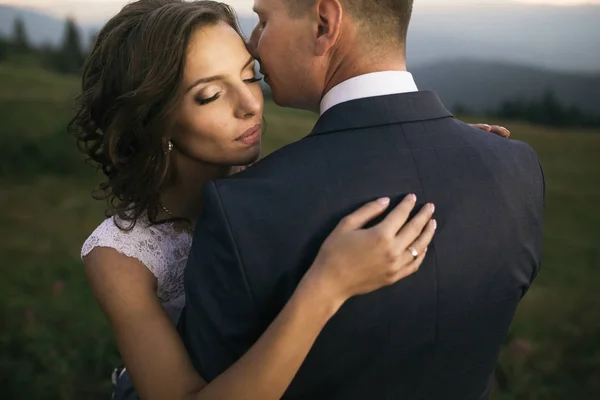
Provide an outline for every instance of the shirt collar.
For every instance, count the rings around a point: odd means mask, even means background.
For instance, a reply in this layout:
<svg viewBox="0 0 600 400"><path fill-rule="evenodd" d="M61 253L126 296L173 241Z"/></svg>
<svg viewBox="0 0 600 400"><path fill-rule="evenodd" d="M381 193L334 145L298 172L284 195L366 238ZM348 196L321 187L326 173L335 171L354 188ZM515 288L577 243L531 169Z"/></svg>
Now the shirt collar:
<svg viewBox="0 0 600 400"><path fill-rule="evenodd" d="M419 91L413 78L412 74L406 71L382 71L362 75L351 78L333 87L322 99L320 105L320 115L335 105L345 102L362 98L404 93Z"/></svg>

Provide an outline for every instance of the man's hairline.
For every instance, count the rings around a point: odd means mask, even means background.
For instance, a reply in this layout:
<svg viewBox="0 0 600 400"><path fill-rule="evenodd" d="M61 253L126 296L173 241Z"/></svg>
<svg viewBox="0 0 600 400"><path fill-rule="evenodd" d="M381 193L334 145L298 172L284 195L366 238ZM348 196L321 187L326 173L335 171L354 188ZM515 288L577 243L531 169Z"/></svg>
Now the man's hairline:
<svg viewBox="0 0 600 400"><path fill-rule="evenodd" d="M295 12L294 7L290 4L297 0L280 0L284 3L284 7L288 9L288 15L293 19L298 19L304 17L308 13L310 9L318 0L308 0L310 1L309 5L304 6L305 11L299 13ZM260 17L265 14L265 11L261 9L254 4L252 10ZM402 38L397 38L397 44L401 46L406 46L407 41L407 37ZM352 13L349 12L349 17L352 18ZM359 20L355 21L360 24Z"/></svg>

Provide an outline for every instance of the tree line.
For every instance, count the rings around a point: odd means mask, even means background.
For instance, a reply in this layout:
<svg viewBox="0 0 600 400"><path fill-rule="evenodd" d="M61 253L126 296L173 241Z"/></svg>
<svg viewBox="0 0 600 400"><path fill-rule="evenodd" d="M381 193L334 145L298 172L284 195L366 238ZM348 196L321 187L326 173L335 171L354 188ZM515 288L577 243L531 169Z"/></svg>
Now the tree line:
<svg viewBox="0 0 600 400"><path fill-rule="evenodd" d="M497 108L482 112L476 112L461 104L457 104L451 109L454 113L460 116L468 115L473 116L479 114L486 117L493 118L497 117L508 120L519 120L544 125L562 128L600 128L600 105L596 113L582 109L574 105L567 105L561 102L553 91L548 88L542 95L532 98L517 97L503 101Z"/></svg>
<svg viewBox="0 0 600 400"><path fill-rule="evenodd" d="M84 48L79 27L73 19L70 18L66 19L62 41L58 46L47 45L39 46L34 46L30 41L24 21L20 18L15 18L13 25L12 34L7 37L0 36L0 62L9 61L26 64L36 64L44 68L49 69L64 74L76 74L80 72L88 52ZM95 40L94 36L90 40Z"/></svg>
<svg viewBox="0 0 600 400"><path fill-rule="evenodd" d="M553 91L547 90L541 97L532 99L517 98L503 102L498 109L493 111L491 115L507 119L521 120L558 127L595 128L600 127L600 104L596 114L582 110L574 105L567 106L561 103Z"/></svg>

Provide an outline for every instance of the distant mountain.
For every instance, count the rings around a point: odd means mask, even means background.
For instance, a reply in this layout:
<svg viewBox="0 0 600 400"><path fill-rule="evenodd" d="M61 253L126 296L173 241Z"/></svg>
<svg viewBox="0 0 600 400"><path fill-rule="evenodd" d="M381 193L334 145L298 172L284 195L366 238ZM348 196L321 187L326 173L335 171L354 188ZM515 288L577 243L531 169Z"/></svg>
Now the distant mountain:
<svg viewBox="0 0 600 400"><path fill-rule="evenodd" d="M11 37L13 30L14 22L17 17L23 19L29 39L31 43L38 46L47 44L55 46L59 44L63 38L65 26L65 21L33 10L0 5L0 35L7 37ZM99 26L80 26L82 44L86 47L89 45L92 34L97 33Z"/></svg>
<svg viewBox="0 0 600 400"><path fill-rule="evenodd" d="M596 115L600 114L600 74L577 74L549 71L536 68L504 63L461 60L455 60L411 69L420 90L435 90L449 109L460 105L477 112L489 111L497 109L503 101L521 98L530 100L539 98L548 90L553 91L560 102L564 105L569 106L573 105Z"/></svg>
<svg viewBox="0 0 600 400"><path fill-rule="evenodd" d="M410 67L429 64L449 59L459 59L463 58L496 61L529 65L555 70L600 72L600 5L588 5L564 7L525 4L508 1L462 5L458 2L452 6L440 6L435 8L415 6L414 16L409 30L408 51L408 61Z"/></svg>

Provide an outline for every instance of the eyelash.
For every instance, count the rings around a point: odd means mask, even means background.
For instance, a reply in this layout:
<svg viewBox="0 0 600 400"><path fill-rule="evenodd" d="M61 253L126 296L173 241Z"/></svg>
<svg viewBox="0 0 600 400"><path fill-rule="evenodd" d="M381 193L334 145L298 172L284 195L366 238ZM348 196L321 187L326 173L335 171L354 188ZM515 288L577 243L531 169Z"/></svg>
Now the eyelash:
<svg viewBox="0 0 600 400"><path fill-rule="evenodd" d="M220 93L216 93L213 97L207 99L197 98L196 97L196 101L200 106L205 105L215 101L216 100L220 97ZM260 81L262 81L263 77L255 77L250 79L244 80L244 82L249 83L256 83Z"/></svg>
<svg viewBox="0 0 600 400"><path fill-rule="evenodd" d="M255 83L260 81L264 78L260 77L255 77L250 79L244 80L244 82L249 83Z"/></svg>
<svg viewBox="0 0 600 400"><path fill-rule="evenodd" d="M197 98L196 97L196 101L200 106L205 105L210 103L216 100L220 97L220 93L216 93L213 97L207 99Z"/></svg>

